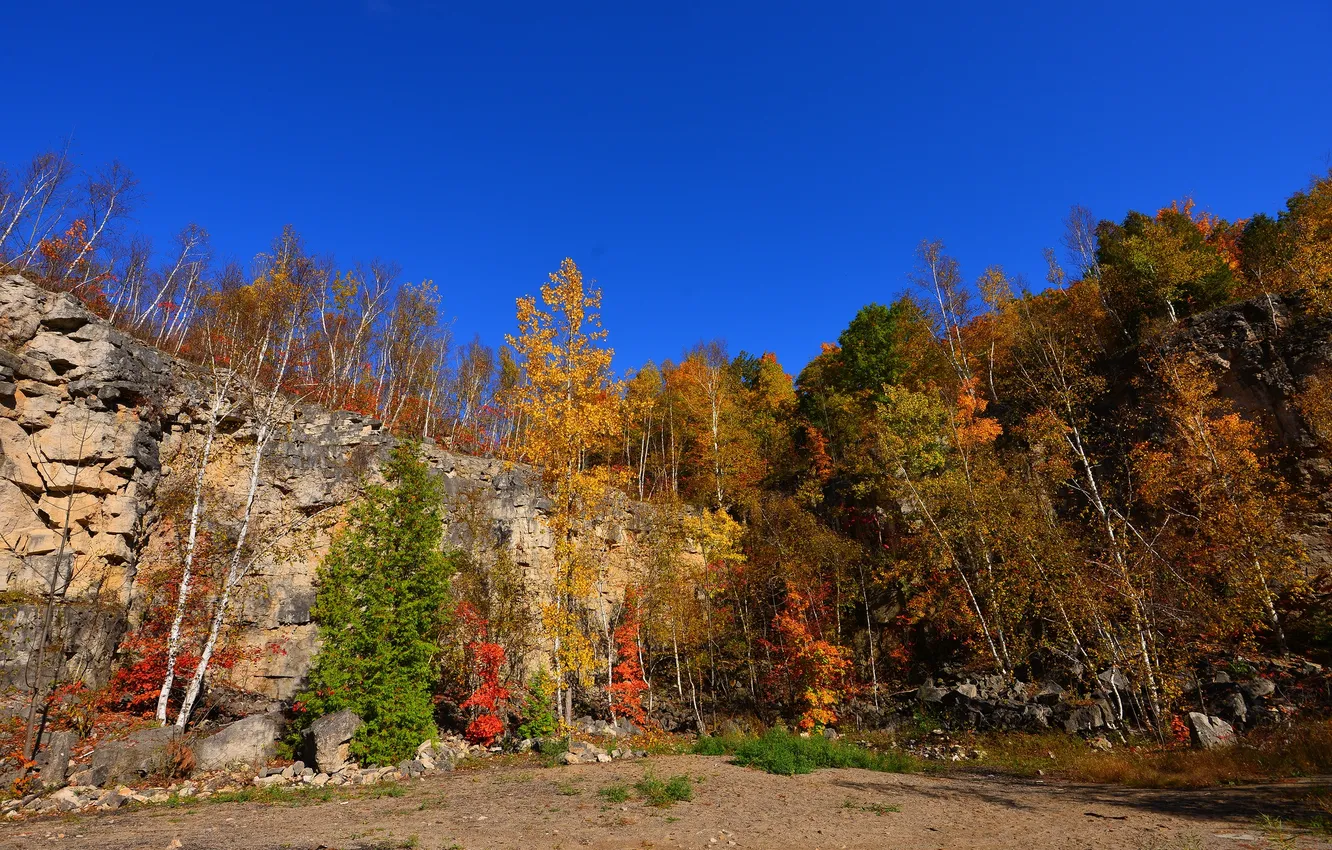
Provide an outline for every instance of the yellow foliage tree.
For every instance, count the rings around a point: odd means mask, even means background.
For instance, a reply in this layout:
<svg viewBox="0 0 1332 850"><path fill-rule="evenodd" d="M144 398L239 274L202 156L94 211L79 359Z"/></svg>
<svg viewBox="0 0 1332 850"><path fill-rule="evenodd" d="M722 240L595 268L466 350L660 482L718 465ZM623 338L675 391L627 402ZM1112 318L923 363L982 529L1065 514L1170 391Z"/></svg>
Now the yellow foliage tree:
<svg viewBox="0 0 1332 850"><path fill-rule="evenodd" d="M525 424L515 455L539 469L550 501L549 525L553 536L554 570L548 600L542 607L542 622L552 642L552 659L557 681L557 700L563 695L566 720L572 719L572 686L595 667L595 649L580 625L579 612L600 578L598 562L587 546L595 520L610 497L614 483L609 465L589 463L590 455L620 434L620 384L611 373L612 350L604 345L607 333L600 325L601 291L585 285L583 274L568 257L541 290L541 306L532 295L517 300L518 335L506 337L523 370L523 379L510 389L510 404Z"/></svg>

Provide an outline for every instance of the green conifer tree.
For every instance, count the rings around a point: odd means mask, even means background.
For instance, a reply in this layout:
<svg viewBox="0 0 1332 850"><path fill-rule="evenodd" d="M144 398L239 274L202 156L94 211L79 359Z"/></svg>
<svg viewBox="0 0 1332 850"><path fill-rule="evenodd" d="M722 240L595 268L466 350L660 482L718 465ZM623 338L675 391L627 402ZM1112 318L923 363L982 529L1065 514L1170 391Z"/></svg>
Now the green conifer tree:
<svg viewBox="0 0 1332 850"><path fill-rule="evenodd" d="M438 734L433 717L432 688L439 678L436 666L441 634L450 614L450 581L455 569L452 555L439 550L443 529L442 486L429 472L416 448L402 443L395 449L385 470L386 486L372 486L350 513L348 526L335 539L320 569L313 617L320 626L323 643L301 698L305 722L348 707L366 720L352 744L352 755L362 764L394 764L412 754L419 743Z"/></svg>

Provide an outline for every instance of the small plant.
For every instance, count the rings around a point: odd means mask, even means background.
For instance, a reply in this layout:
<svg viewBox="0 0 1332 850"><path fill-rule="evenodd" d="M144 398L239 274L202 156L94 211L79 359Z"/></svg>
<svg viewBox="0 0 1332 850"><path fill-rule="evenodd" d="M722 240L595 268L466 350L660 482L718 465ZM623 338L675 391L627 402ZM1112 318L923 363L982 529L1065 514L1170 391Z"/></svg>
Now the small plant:
<svg viewBox="0 0 1332 850"><path fill-rule="evenodd" d="M172 740L168 745L164 757L162 768L163 777L167 779L175 779L189 776L194 770L196 766L195 756L191 748L181 740Z"/></svg>
<svg viewBox="0 0 1332 850"><path fill-rule="evenodd" d="M676 775L664 781L657 777L649 770L634 787L638 795L646 805L662 808L668 807L677 802L689 801L693 799L692 779L686 775Z"/></svg>
<svg viewBox="0 0 1332 850"><path fill-rule="evenodd" d="M525 739L541 739L554 737L558 730L558 725L551 709L551 703L554 689L548 672L540 667L532 677L527 686L527 691L520 708L520 715L523 721L518 730L519 736Z"/></svg>
<svg viewBox="0 0 1332 850"><path fill-rule="evenodd" d="M562 796L576 796L581 794L581 790L570 783L562 783L557 786L557 792Z"/></svg>
<svg viewBox="0 0 1332 850"><path fill-rule="evenodd" d="M859 804L852 800L847 800L844 804L844 808L874 813L881 816L890 813L897 813L901 811L900 807L896 805L879 803Z"/></svg>
<svg viewBox="0 0 1332 850"><path fill-rule="evenodd" d="M628 799L629 793L629 788L621 784L617 784L602 788L597 793L608 802L613 803L623 803Z"/></svg>
<svg viewBox="0 0 1332 850"><path fill-rule="evenodd" d="M488 622L467 602L458 607L458 616L476 633L476 638L467 644L467 653L479 684L460 707L464 709L476 709L477 713L466 729L465 736L474 743L489 747L504 731L504 723L500 715L510 696L510 690L500 681L505 658L504 647L487 640Z"/></svg>
<svg viewBox="0 0 1332 850"><path fill-rule="evenodd" d="M568 751L568 742L565 738L544 738L539 741L537 748L543 766L552 767L560 764L564 756Z"/></svg>
<svg viewBox="0 0 1332 850"><path fill-rule="evenodd" d="M641 702L642 693L650 688L644 678L639 659L639 648L640 614L637 589L632 586L626 588L624 600L624 622L614 633L619 661L613 669L612 680L607 689L616 710L641 726L646 723L646 713Z"/></svg>

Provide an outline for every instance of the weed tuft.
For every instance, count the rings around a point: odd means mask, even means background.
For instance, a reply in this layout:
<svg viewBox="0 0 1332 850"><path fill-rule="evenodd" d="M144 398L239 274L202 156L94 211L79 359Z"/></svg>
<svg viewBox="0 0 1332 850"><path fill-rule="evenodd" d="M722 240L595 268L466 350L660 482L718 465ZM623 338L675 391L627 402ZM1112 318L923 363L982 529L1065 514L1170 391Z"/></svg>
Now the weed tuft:
<svg viewBox="0 0 1332 850"><path fill-rule="evenodd" d="M782 729L774 729L757 738L701 738L694 752L712 755L731 754L737 764L757 767L773 774L786 775L806 774L821 768L859 768L892 773L910 772L916 768L914 760L899 752L872 752L862 747L840 743L820 736L801 737Z"/></svg>

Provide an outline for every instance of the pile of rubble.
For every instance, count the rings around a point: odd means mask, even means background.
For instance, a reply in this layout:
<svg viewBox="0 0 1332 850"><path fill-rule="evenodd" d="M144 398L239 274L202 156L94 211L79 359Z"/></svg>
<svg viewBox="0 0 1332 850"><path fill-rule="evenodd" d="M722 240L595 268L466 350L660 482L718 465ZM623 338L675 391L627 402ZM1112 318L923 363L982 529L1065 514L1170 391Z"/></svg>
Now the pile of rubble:
<svg viewBox="0 0 1332 850"><path fill-rule="evenodd" d="M256 715L237 721L200 740L184 740L174 727L147 728L95 747L87 764L71 761L72 733L56 732L48 739L38 780L47 793L34 793L0 804L0 815L11 819L32 813L115 810L129 803L161 803L176 799L206 799L219 794L238 793L248 788L314 788L369 785L417 778L426 774L452 770L462 759L485 757L498 748L482 748L452 734L421 743L413 757L393 766L362 767L350 759L350 743L362 720L346 710L320 719L305 733L304 759L286 765L270 767L282 728L281 717L274 714ZM152 787L133 787L188 763L194 763L193 776L187 781Z"/></svg>
<svg viewBox="0 0 1332 850"><path fill-rule="evenodd" d="M589 742L580 740L576 740L571 743L561 759L564 764L608 763L614 760L624 760L640 758L646 758L648 754L645 750L635 750L623 747L617 747L608 751Z"/></svg>
<svg viewBox="0 0 1332 850"><path fill-rule="evenodd" d="M994 675L951 674L931 677L918 687L883 698L878 705L852 704L842 713L845 726L863 729L893 729L913 723L922 710L946 729L961 730L1037 732L1055 728L1088 738L1144 727L1145 705L1134 684L1117 668L1109 668L1093 675L1076 669L1061 678L1029 683ZM1223 667L1184 676L1178 687L1186 699L1185 714L1197 747L1208 747L1231 740L1237 731L1285 723L1306 704L1326 699L1328 677L1321 666L1306 661L1271 659L1260 662L1237 659Z"/></svg>
<svg viewBox="0 0 1332 850"><path fill-rule="evenodd" d="M115 810L130 803L162 803L177 799L204 800L220 794L237 794L249 788L313 789L409 780L451 770L462 760L482 758L503 751L500 746L482 747L450 733L422 743L412 757L392 766L360 766L351 759L351 741L363 722L354 712L342 711L317 719L304 734L301 759L281 766L271 766L283 728L283 718L275 713L252 715L199 738L183 738L174 727L151 727L96 746L87 762L72 759L73 733L57 732L47 737L39 780L46 793L35 793L0 804L0 816L12 819L30 814ZM584 740L574 740L560 758L564 764L586 764L647 757L647 752L624 746L601 747ZM580 732L613 741L640 734L642 730L625 718L611 724L586 717L576 722ZM137 787L156 776L168 775L183 764L194 764L191 779L158 786ZM529 739L515 745L518 753L540 748L541 742ZM563 748L563 740L552 741Z"/></svg>
<svg viewBox="0 0 1332 850"><path fill-rule="evenodd" d="M901 746L903 750L917 757L928 760L957 762L958 761L983 759L987 753L983 750L952 741L947 732L940 728L936 728L921 738L904 741Z"/></svg>

